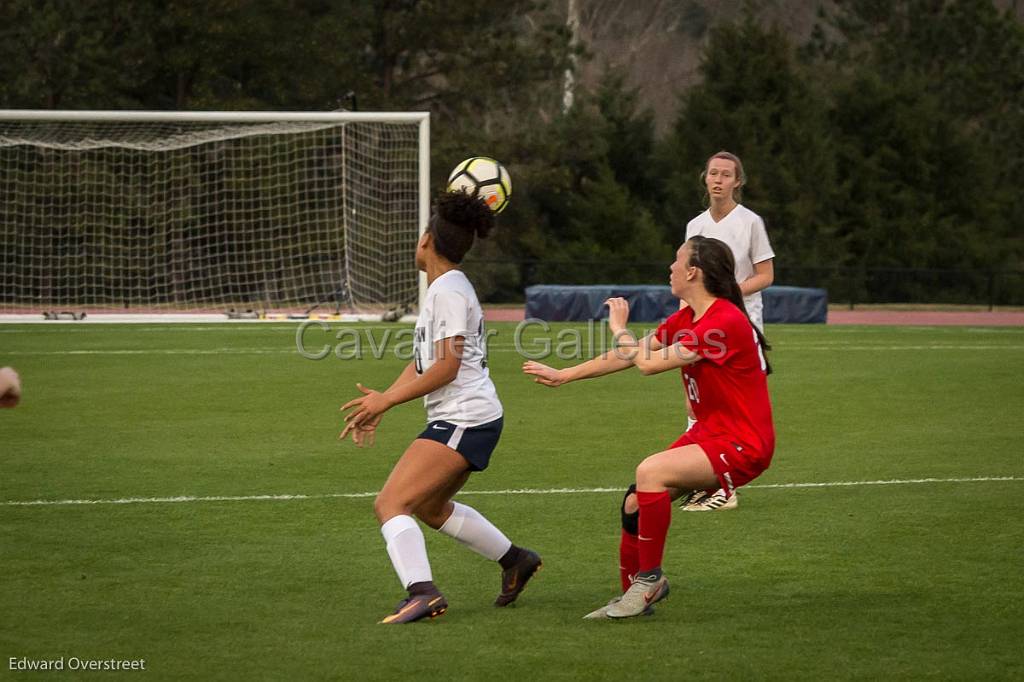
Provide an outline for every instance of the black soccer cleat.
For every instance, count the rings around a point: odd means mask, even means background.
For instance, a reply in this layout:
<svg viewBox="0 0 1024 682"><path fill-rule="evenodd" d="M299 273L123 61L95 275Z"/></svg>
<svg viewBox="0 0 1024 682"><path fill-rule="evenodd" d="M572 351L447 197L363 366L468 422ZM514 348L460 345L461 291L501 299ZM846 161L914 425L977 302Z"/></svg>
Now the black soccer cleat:
<svg viewBox="0 0 1024 682"><path fill-rule="evenodd" d="M381 620L379 624L402 624L411 623L426 618L433 619L445 613L448 605L444 597L440 594L410 596L399 603L394 612Z"/></svg>
<svg viewBox="0 0 1024 682"><path fill-rule="evenodd" d="M525 588L527 583L542 566L542 561L540 556L531 550L523 549L521 557L510 567L502 571L502 579L501 592L495 600L494 605L500 607L506 606L514 602Z"/></svg>

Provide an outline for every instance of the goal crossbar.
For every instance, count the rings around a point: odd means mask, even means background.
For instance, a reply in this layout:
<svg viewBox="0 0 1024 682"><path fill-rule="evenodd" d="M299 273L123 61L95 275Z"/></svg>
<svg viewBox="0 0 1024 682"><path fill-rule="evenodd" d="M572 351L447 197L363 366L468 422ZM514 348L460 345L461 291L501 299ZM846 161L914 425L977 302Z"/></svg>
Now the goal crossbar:
<svg viewBox="0 0 1024 682"><path fill-rule="evenodd" d="M121 310L208 312L232 304L266 308L341 305L341 291L352 311L364 314L376 306L422 305L427 281L411 264L415 238L421 237L429 218L429 112L199 112L0 110L0 196L0 276L0 315L63 308L109 311ZM177 153L175 159L148 160Z"/></svg>
<svg viewBox="0 0 1024 682"><path fill-rule="evenodd" d="M10 110L0 109L0 120L13 121L73 121L120 122L182 122L205 123L230 122L243 123L280 122L331 122L335 123L356 122L406 123L429 121L429 112L279 112L257 111L248 112L146 111L124 111L84 110L80 111L58 110Z"/></svg>

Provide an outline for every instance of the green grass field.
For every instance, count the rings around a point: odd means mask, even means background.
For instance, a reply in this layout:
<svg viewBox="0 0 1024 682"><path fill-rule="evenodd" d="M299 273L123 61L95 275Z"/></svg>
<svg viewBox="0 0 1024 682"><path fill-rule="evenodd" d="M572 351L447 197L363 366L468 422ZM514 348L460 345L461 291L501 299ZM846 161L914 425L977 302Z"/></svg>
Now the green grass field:
<svg viewBox="0 0 1024 682"><path fill-rule="evenodd" d="M652 617L626 622L584 622L581 617L617 592L618 493L591 490L626 486L638 461L676 438L685 420L678 374L647 377L631 372L553 390L539 387L520 374L511 325L495 325L490 367L506 410L506 431L489 470L472 478L462 499L545 558L545 567L514 608L494 609L499 569L445 537L426 531L435 579L450 601L450 611L437 621L398 628L375 625L402 597L371 510L372 494L425 419L421 404L401 406L386 417L374 450L337 443L339 405L354 394L355 381L382 388L403 366L392 354L381 360L303 359L295 350L295 327L284 325L163 326L53 325L0 326L0 363L17 366L26 385L22 406L0 414L0 678L33 678L10 670L10 658L146 659L147 677L158 679L389 679L415 675L449 679L780 679L1021 678L1024 598L1024 328L769 327L778 446L772 469L744 490L737 512L674 515L665 564L673 592ZM108 500L141 499L125 504L10 504L18 501ZM872 481L890 484L783 487L790 484ZM317 348L333 336L313 330L306 341ZM294 499L251 499L260 495L305 496Z"/></svg>

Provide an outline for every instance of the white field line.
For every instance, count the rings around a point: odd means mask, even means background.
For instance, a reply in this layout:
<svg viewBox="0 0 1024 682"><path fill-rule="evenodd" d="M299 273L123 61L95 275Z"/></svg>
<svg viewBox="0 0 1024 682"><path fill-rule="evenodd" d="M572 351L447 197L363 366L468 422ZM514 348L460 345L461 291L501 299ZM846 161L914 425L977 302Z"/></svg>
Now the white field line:
<svg viewBox="0 0 1024 682"><path fill-rule="evenodd" d="M909 351L945 350L964 351L1001 350L1024 350L1024 344L977 344L967 345L939 344L917 345L835 345L815 344L811 345L791 344L785 344L778 349L787 350L812 351L826 351L830 352L841 351Z"/></svg>
<svg viewBox="0 0 1024 682"><path fill-rule="evenodd" d="M105 355L248 355L271 354L292 354L299 355L295 349L238 348L214 348L212 349L94 349L43 351L4 351L4 356L60 356Z"/></svg>
<svg viewBox="0 0 1024 682"><path fill-rule="evenodd" d="M378 492L357 492L352 493L298 494L272 494L237 496L208 496L138 497L106 499L84 499L5 501L0 502L0 506L12 507L67 506L111 505L169 503L270 501L294 501L332 499L353 499L374 497ZM854 481L816 482L806 482L748 485L743 489L783 489L925 484L946 483L1009 482L1024 482L1024 476L1005 476L999 477L941 478L899 479ZM488 495L558 495L612 493L621 493L624 488L618 487L574 488L527 488L492 490L472 490L459 492L459 496Z"/></svg>
<svg viewBox="0 0 1024 682"><path fill-rule="evenodd" d="M25 350L3 351L3 356L110 356L133 355L258 355L291 354L302 357L296 349L227 347L202 349L107 349ZM975 351L1017 351L1024 350L1024 344L989 344L955 345L934 344L928 345L870 345L848 346L787 344L779 350L810 351ZM504 353L520 353L525 357L538 353L539 349L533 347L528 342L521 351L513 346L489 346L489 352ZM363 354L363 359L372 359L374 354L368 349ZM390 352L385 352L380 359L395 356ZM307 351L312 353L320 349L312 346ZM552 343L552 348L557 348L558 343Z"/></svg>

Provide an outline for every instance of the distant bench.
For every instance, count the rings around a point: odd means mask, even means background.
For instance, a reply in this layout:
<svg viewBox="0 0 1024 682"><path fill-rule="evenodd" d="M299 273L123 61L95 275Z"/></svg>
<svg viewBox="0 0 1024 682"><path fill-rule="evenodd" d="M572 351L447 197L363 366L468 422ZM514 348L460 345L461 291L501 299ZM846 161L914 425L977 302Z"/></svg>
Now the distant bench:
<svg viewBox="0 0 1024 682"><path fill-rule="evenodd" d="M630 302L630 320L640 322L660 321L679 309L679 300L672 295L669 286L643 285L595 285L581 286L559 285L534 285L526 289L526 317L550 321L583 321L607 318L607 310L603 304L609 297L624 297ZM827 316L827 293L825 289L782 286L772 286L762 292L765 323L825 323Z"/></svg>

